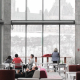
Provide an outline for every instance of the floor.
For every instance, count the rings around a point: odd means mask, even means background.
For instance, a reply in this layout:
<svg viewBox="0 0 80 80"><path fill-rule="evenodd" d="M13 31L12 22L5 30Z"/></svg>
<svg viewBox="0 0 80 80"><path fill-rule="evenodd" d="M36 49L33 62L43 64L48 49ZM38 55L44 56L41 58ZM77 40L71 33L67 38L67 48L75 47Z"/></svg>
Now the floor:
<svg viewBox="0 0 80 80"><path fill-rule="evenodd" d="M68 75L68 76L67 78L66 74L62 73L60 75L62 78L62 80L73 80L73 78ZM50 75L54 76L58 76L60 74L57 72L48 72L48 74L47 72L48 76L52 76ZM76 79L75 78L75 80L76 80Z"/></svg>

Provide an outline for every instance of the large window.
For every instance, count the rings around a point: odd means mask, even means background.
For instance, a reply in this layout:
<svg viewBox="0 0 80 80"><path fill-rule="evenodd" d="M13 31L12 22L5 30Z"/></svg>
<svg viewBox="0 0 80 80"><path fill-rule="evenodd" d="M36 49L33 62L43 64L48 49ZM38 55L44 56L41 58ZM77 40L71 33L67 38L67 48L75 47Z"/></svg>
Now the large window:
<svg viewBox="0 0 80 80"><path fill-rule="evenodd" d="M14 20L25 20L25 16L26 18L25 14L26 10L25 5L25 0L11 0L11 19Z"/></svg>
<svg viewBox="0 0 80 80"><path fill-rule="evenodd" d="M14 20L27 20L25 19L30 20L43 20L41 19L48 20L59 20L59 16L61 20L74 20L75 18L75 0L71 1L72 0L11 0L11 19Z"/></svg>
<svg viewBox="0 0 80 80"><path fill-rule="evenodd" d="M18 53L19 57L21 57L21 58L25 64L25 26L23 25L14 25L16 26L11 26L11 54L12 58L14 58L16 53L17 55Z"/></svg>
<svg viewBox="0 0 80 80"><path fill-rule="evenodd" d="M43 35L44 42L43 40L44 44L43 50L44 48L43 54L52 54L52 53L54 50L54 48L58 48L59 51L59 26L57 25L44 25L44 37ZM45 61L48 59L44 58L44 63L48 61ZM52 61L50 57L49 59L50 63Z"/></svg>
<svg viewBox="0 0 80 80"><path fill-rule="evenodd" d="M34 54L35 57L38 57L38 61L37 59L38 63L41 63L42 61L41 57L42 55L42 25L28 25L27 28L27 56L31 56L29 55Z"/></svg>
<svg viewBox="0 0 80 80"><path fill-rule="evenodd" d="M61 30L60 37L60 42L61 40L60 47L60 56L63 57L67 57L67 61L68 65L70 63L75 63L75 26L73 25L61 25L60 30Z"/></svg>
<svg viewBox="0 0 80 80"><path fill-rule="evenodd" d="M75 20L75 0L72 1L68 0L11 0L11 19L14 20L27 20L27 22L30 21L30 23L23 26L24 25L19 25L11 26L12 30L11 31L11 54L13 57L15 53L18 53L22 58L24 62L28 61L28 57L26 60L25 54L27 57L31 55L29 54L34 54L36 58L37 56L38 58L38 63L45 62L46 62L46 59L41 57L42 55L47 54L51 54L53 52L54 48L58 48L58 50L60 54L61 57L70 57L72 58L67 58L68 65L69 63L73 63L76 61L73 61L75 57L75 28L74 24L72 25L66 24L68 25L58 24L42 24L44 23L38 24L29 24L33 21L48 21L67 20L67 21L71 20ZM48 59L50 59L49 62L51 62L51 58ZM61 59L62 61L62 58Z"/></svg>
<svg viewBox="0 0 80 80"><path fill-rule="evenodd" d="M61 2L60 9L60 13L61 15L60 16L61 20L74 20L75 18L75 0L59 0L61 1L60 4Z"/></svg>
<svg viewBox="0 0 80 80"><path fill-rule="evenodd" d="M59 0L44 0L44 20L59 20Z"/></svg>
<svg viewBox="0 0 80 80"><path fill-rule="evenodd" d="M42 20L42 0L27 0L27 20Z"/></svg>

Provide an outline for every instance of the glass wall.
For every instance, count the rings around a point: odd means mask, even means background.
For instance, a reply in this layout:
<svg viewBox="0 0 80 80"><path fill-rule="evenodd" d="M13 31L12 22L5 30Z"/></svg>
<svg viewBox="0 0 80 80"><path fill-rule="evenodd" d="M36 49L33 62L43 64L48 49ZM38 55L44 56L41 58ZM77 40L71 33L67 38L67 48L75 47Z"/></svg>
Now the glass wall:
<svg viewBox="0 0 80 80"><path fill-rule="evenodd" d="M27 20L42 20L42 0L27 0Z"/></svg>
<svg viewBox="0 0 80 80"><path fill-rule="evenodd" d="M44 20L59 20L59 0L44 0Z"/></svg>
<svg viewBox="0 0 80 80"><path fill-rule="evenodd" d="M60 5L61 3L60 8L60 19L63 20L74 20L75 18L75 0L60 0Z"/></svg>
<svg viewBox="0 0 80 80"><path fill-rule="evenodd" d="M43 50L43 54L52 54L52 53L54 50L54 48L58 48L59 51L59 26L57 25L44 25L44 33L43 38L44 42L43 40L44 44L43 42L44 45ZM49 62L52 62L52 58L49 58ZM48 59L44 58L44 63L48 61L45 61Z"/></svg>
<svg viewBox="0 0 80 80"><path fill-rule="evenodd" d="M25 0L11 0L11 20L25 20L25 16L26 18L25 14L26 10L25 5Z"/></svg>
<svg viewBox="0 0 80 80"><path fill-rule="evenodd" d="M59 0L42 0L44 1L40 0L11 0L11 19L14 20L27 20L25 19L30 20L43 20L41 19L48 20L59 20L59 16L60 18L60 20L74 20L75 18L75 0L71 1L72 0L60 0L60 2L59 4ZM60 9L59 7L60 5Z"/></svg>
<svg viewBox="0 0 80 80"><path fill-rule="evenodd" d="M58 25L53 24L47 25L49 24L33 24L35 25L29 24L31 25L19 25L11 26L11 54L13 57L15 53L18 53L22 58L25 63L25 55L30 56L30 54L34 54L37 58L38 56L38 63L41 63L42 61L41 55L42 56L44 54L51 54L56 46L60 52L59 52L61 57L70 57L72 58L67 58L67 60L70 60L66 62L73 63L74 63L73 59L75 58L75 26L73 25L64 25L56 24ZM14 20L27 20L31 21L39 20L43 21L43 20L47 21L60 20L75 20L75 0L72 1L68 0L11 0L11 19ZM43 58L43 62L46 62L46 60L47 59ZM51 61L51 57L49 61L50 63ZM27 29L26 31L25 33L25 29ZM26 33L27 35L27 36L25 35ZM24 43L26 42L27 44ZM20 46L22 47L19 47Z"/></svg>
<svg viewBox="0 0 80 80"><path fill-rule="evenodd" d="M25 26L23 25L14 25L16 26L11 26L11 54L12 58L14 58L16 53L17 54L19 55L19 58L20 56L22 60L25 64Z"/></svg>
<svg viewBox="0 0 80 80"><path fill-rule="evenodd" d="M35 57L39 57L37 59L39 60L37 60L39 64L40 63L42 62L41 55L42 57L42 25L28 25L27 28L27 56L31 56L29 55L34 54Z"/></svg>
<svg viewBox="0 0 80 80"><path fill-rule="evenodd" d="M63 57L67 57L67 63L70 64L68 63L72 64L70 63L74 64L75 62L75 26L73 25L61 25L60 28L61 32L60 30L61 34L60 32L60 56Z"/></svg>

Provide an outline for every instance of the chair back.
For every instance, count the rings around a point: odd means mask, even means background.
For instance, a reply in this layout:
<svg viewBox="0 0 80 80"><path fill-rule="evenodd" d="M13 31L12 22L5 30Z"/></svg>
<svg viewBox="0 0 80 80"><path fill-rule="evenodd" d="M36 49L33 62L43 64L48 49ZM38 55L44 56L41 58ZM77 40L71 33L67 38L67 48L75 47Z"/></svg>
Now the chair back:
<svg viewBox="0 0 80 80"><path fill-rule="evenodd" d="M33 78L40 78L40 71L38 70L36 70L33 75Z"/></svg>
<svg viewBox="0 0 80 80"><path fill-rule="evenodd" d="M16 80L39 80L39 78L19 78Z"/></svg>
<svg viewBox="0 0 80 80"><path fill-rule="evenodd" d="M23 64L21 63L15 63L15 69L18 70L22 70L23 73Z"/></svg>
<svg viewBox="0 0 80 80"><path fill-rule="evenodd" d="M23 66L23 64L21 63L15 63L15 68L19 68Z"/></svg>

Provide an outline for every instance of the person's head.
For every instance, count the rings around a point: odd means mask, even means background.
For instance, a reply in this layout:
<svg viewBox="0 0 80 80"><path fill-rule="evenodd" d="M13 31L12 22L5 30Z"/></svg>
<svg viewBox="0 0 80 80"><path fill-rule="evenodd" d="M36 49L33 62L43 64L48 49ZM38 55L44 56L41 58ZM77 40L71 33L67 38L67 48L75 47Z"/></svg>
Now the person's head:
<svg viewBox="0 0 80 80"><path fill-rule="evenodd" d="M38 70L38 67L37 66L33 66L32 69L33 70Z"/></svg>
<svg viewBox="0 0 80 80"><path fill-rule="evenodd" d="M7 59L11 59L11 55L10 57L9 55Z"/></svg>
<svg viewBox="0 0 80 80"><path fill-rule="evenodd" d="M55 47L54 52L58 52L58 49L56 48Z"/></svg>
<svg viewBox="0 0 80 80"><path fill-rule="evenodd" d="M31 58L34 58L34 56L35 55L31 54Z"/></svg>
<svg viewBox="0 0 80 80"><path fill-rule="evenodd" d="M16 59L18 56L18 54L15 54Z"/></svg>

